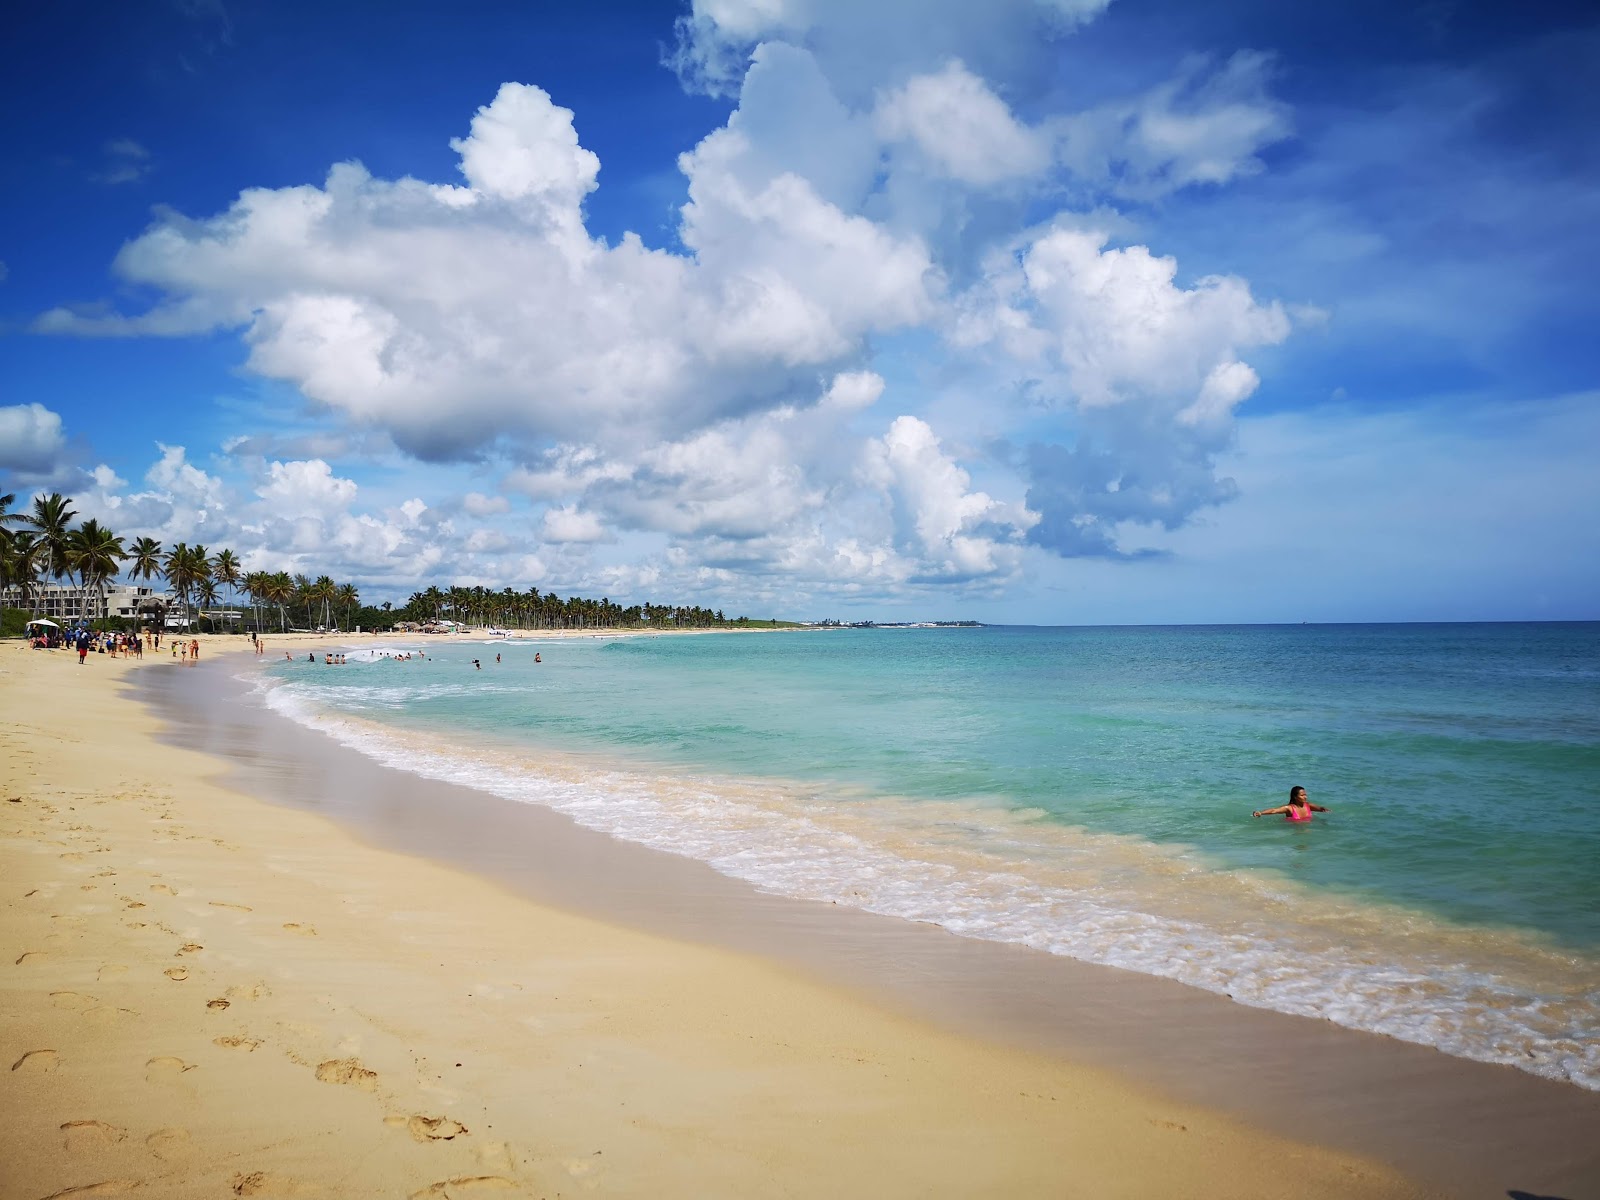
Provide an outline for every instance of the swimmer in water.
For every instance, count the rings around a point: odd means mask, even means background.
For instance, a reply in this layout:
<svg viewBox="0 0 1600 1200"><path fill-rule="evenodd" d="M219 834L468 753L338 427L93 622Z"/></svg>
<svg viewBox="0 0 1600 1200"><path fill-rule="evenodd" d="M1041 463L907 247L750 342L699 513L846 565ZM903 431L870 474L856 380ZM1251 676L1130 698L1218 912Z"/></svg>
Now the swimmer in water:
<svg viewBox="0 0 1600 1200"><path fill-rule="evenodd" d="M1289 803L1278 807L1253 812L1252 816L1258 818L1265 815L1285 814L1287 822L1310 822L1314 812L1329 812L1326 807L1311 804L1308 799L1306 789L1301 786L1291 787Z"/></svg>

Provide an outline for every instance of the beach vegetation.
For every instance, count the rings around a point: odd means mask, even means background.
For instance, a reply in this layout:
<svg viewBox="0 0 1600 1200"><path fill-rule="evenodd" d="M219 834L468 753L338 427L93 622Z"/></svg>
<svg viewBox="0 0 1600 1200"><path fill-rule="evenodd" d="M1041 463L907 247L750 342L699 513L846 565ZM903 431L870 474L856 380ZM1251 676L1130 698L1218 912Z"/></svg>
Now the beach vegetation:
<svg viewBox="0 0 1600 1200"><path fill-rule="evenodd" d="M28 519L42 544L42 570L58 582L69 571L68 540L72 520L77 515L69 500L58 493L35 496L31 513Z"/></svg>
<svg viewBox="0 0 1600 1200"><path fill-rule="evenodd" d="M100 610L104 611L104 596L106 585L118 574L127 555L123 545L123 540L91 518L69 532L66 539L69 570L76 571L83 586L96 592L100 600Z"/></svg>
<svg viewBox="0 0 1600 1200"><path fill-rule="evenodd" d="M721 608L649 602L624 606L607 596L596 599L528 588L428 584L402 603L363 604L357 584L284 571L248 570L233 551L179 542L167 546L152 536L139 536L129 545L93 517L77 524L72 500L58 493L36 496L29 511L14 511L15 494L0 494L0 590L10 608L27 616L36 611L41 581L75 577L100 603L83 605L83 619L122 624L106 615L106 586L121 573L136 583L163 579L169 594L145 596L133 621L162 623L175 611L183 621L239 630L390 629L401 623L420 628L482 626L522 630L779 628L796 623L727 616ZM233 610L241 594L248 600L248 612Z"/></svg>
<svg viewBox="0 0 1600 1200"><path fill-rule="evenodd" d="M212 575L216 582L228 589L228 603L230 608L236 596L236 591L242 577L242 569L236 556L231 549L223 548L215 556L212 561Z"/></svg>

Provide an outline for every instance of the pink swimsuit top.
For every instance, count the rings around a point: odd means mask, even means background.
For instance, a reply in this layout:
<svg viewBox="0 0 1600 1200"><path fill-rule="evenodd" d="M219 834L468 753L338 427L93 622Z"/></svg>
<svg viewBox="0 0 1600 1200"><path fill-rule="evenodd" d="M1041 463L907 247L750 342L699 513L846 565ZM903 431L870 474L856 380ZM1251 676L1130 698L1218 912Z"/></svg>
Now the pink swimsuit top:
<svg viewBox="0 0 1600 1200"><path fill-rule="evenodd" d="M1297 806L1290 805L1286 814L1286 820L1292 822L1308 822L1312 820L1312 811L1308 805L1304 807L1304 816L1297 815Z"/></svg>

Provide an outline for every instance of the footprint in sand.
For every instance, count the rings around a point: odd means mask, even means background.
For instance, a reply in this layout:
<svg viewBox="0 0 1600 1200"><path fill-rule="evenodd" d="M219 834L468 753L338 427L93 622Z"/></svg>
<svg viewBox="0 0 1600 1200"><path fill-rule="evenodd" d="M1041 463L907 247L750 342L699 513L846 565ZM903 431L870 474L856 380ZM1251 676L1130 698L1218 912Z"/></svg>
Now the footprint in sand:
<svg viewBox="0 0 1600 1200"><path fill-rule="evenodd" d="M308 936L313 937L317 936L316 930L309 925L297 923L285 923L282 927L284 930L301 936Z"/></svg>
<svg viewBox="0 0 1600 1200"><path fill-rule="evenodd" d="M128 966L120 964L107 964L102 966L97 973L97 981L103 981L127 974Z"/></svg>
<svg viewBox="0 0 1600 1200"><path fill-rule="evenodd" d="M250 985L238 985L228 988L224 994L229 998L235 1000L252 1000L271 995L271 991L265 982L257 982Z"/></svg>
<svg viewBox="0 0 1600 1200"><path fill-rule="evenodd" d="M209 901L209 906L245 912L250 912L254 910L251 907L246 905L228 902L216 901Z"/></svg>
<svg viewBox="0 0 1600 1200"><path fill-rule="evenodd" d="M466 1135L470 1132L464 1125L445 1117L434 1117L416 1114L409 1117L391 1116L383 1118L385 1125L396 1128L405 1127L415 1141L425 1144L432 1141L449 1140Z"/></svg>
<svg viewBox="0 0 1600 1200"><path fill-rule="evenodd" d="M207 1002L206 1006L208 1010L218 1011L225 1010L230 1007L230 1001L224 998L216 998Z"/></svg>
<svg viewBox="0 0 1600 1200"><path fill-rule="evenodd" d="M165 884L151 884L149 890L152 892L175 896L178 894L175 889Z"/></svg>
<svg viewBox="0 0 1600 1200"><path fill-rule="evenodd" d="M456 1200L460 1197L475 1195L490 1191L504 1191L517 1187L514 1180L500 1176L485 1175L481 1176L461 1177L439 1181L410 1195L409 1200Z"/></svg>
<svg viewBox="0 0 1600 1200"><path fill-rule="evenodd" d="M63 1135L63 1148L70 1153L91 1153L125 1140L127 1136L127 1130L98 1120L68 1121L59 1127Z"/></svg>
<svg viewBox="0 0 1600 1200"><path fill-rule="evenodd" d="M176 952L177 956L196 953L204 949L204 946L197 943L189 942L182 945Z"/></svg>
<svg viewBox="0 0 1600 1200"><path fill-rule="evenodd" d="M185 967L173 967L165 970L163 974L170 979L174 981L185 981L188 977L188 969Z"/></svg>
<svg viewBox="0 0 1600 1200"><path fill-rule="evenodd" d="M298 1181L284 1176L261 1171L235 1174L231 1182L231 1191L237 1196L272 1195L306 1196L320 1193L322 1189L316 1184Z"/></svg>
<svg viewBox="0 0 1600 1200"><path fill-rule="evenodd" d="M98 1001L93 997L70 991L58 991L49 994L50 1002L54 1007L71 1011L84 1011L94 1006Z"/></svg>
<svg viewBox="0 0 1600 1200"><path fill-rule="evenodd" d="M146 1081L151 1084L176 1082L184 1074L195 1069L195 1064L190 1064L175 1056L159 1056L146 1061Z"/></svg>
<svg viewBox="0 0 1600 1200"><path fill-rule="evenodd" d="M49 956L46 952L24 952L14 961L14 965L26 965L33 964Z"/></svg>
<svg viewBox="0 0 1600 1200"><path fill-rule="evenodd" d="M125 903L125 908L130 909L141 909L147 906L143 902L130 900Z"/></svg>
<svg viewBox="0 0 1600 1200"><path fill-rule="evenodd" d="M154 1156L163 1161L170 1162L186 1158L192 1155L193 1147L190 1135L187 1130L180 1128L165 1128L150 1134L145 1140L146 1147Z"/></svg>
<svg viewBox="0 0 1600 1200"><path fill-rule="evenodd" d="M232 1049L242 1049L248 1052L252 1052L262 1044L262 1040L240 1035L227 1035L213 1039L213 1043L220 1047Z"/></svg>
<svg viewBox="0 0 1600 1200"><path fill-rule="evenodd" d="M570 1159L562 1164L570 1176L576 1179L591 1175L599 1169L599 1164L592 1158Z"/></svg>
<svg viewBox="0 0 1600 1200"><path fill-rule="evenodd" d="M14 1072L35 1073L51 1073L58 1069L60 1061L58 1053L52 1049L42 1049L24 1053L9 1069Z"/></svg>
<svg viewBox="0 0 1600 1200"><path fill-rule="evenodd" d="M366 1091L375 1090L378 1077L377 1073L367 1069L355 1058L328 1060L317 1065L315 1075L318 1080L327 1083L351 1085Z"/></svg>

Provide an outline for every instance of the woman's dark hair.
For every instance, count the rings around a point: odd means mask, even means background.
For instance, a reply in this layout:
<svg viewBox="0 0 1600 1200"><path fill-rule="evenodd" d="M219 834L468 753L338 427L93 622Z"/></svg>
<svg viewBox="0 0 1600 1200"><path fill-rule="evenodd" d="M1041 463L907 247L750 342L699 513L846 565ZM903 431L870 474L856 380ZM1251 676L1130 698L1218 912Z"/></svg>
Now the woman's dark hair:
<svg viewBox="0 0 1600 1200"><path fill-rule="evenodd" d="M1305 787L1297 785L1290 789L1289 797L1292 804L1300 794L1305 792Z"/></svg>

